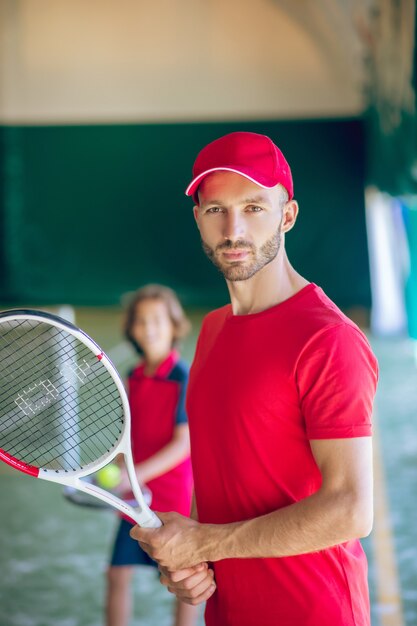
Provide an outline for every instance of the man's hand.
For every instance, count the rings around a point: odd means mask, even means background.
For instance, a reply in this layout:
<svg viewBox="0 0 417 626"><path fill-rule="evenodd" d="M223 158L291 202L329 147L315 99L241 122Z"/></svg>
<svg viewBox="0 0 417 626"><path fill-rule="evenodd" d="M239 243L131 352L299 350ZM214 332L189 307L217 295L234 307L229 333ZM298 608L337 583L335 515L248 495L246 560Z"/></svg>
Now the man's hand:
<svg viewBox="0 0 417 626"><path fill-rule="evenodd" d="M161 566L159 568L161 573L160 582L172 593L183 602L195 606L204 602L209 599L214 592L216 588L214 581L214 571L208 567L207 563L201 563L195 567L172 572Z"/></svg>
<svg viewBox="0 0 417 626"><path fill-rule="evenodd" d="M157 513L163 524L161 528L145 528L137 526L133 527L130 533L131 537L137 540L146 553L167 571L175 572L193 567L209 559L204 554L204 546L202 542L201 524L177 513Z"/></svg>
<svg viewBox="0 0 417 626"><path fill-rule="evenodd" d="M164 525L158 529L135 526L130 533L132 538L138 540L142 548L158 563L161 574L161 582L172 593L185 603L196 605L206 601L215 591L214 574L201 556L204 552L202 541L201 524L177 513L157 513Z"/></svg>

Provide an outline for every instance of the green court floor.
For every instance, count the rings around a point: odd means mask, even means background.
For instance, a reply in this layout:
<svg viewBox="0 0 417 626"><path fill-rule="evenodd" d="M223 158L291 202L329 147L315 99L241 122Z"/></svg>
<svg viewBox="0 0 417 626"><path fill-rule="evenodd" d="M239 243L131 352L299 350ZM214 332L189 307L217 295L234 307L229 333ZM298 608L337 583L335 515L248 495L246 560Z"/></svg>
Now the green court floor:
<svg viewBox="0 0 417 626"><path fill-rule="evenodd" d="M116 519L113 513L85 509L72 505L65 500L59 486L25 477L0 463L0 519L0 626L99 626L103 623L104 575ZM417 372L411 341L370 339L380 362L381 374L376 406L375 467L375 524L373 534L363 542L369 560L372 609L372 626L417 626L417 437ZM114 309L81 309L76 311L77 321L108 353L124 376L136 358L121 338L121 313ZM171 623L170 616L172 597L159 584L154 573L140 568L134 581L135 617L131 624L167 626ZM184 345L183 354L187 361L191 361L202 312L192 313L193 332Z"/></svg>

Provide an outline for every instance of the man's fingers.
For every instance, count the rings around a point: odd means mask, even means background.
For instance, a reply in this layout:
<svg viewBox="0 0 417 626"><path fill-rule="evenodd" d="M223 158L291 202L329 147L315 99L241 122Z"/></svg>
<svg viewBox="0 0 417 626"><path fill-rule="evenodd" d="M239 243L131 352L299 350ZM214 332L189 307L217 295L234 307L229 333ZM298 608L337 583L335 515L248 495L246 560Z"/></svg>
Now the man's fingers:
<svg viewBox="0 0 417 626"><path fill-rule="evenodd" d="M160 580L163 585L182 593L183 592L190 592L205 582L206 586L210 585L213 581L213 574L212 570L205 570L198 572L196 572L178 581L174 581L172 575L168 575L162 574ZM202 589L198 589L198 593L202 593Z"/></svg>
<svg viewBox="0 0 417 626"><path fill-rule="evenodd" d="M212 581L208 586L203 583L199 586L193 589L193 593L191 594L184 592L180 593L174 588L168 587L168 590L175 594L181 601L191 605L195 606L204 602L212 596L216 589L216 586ZM201 593L197 593L201 590Z"/></svg>
<svg viewBox="0 0 417 626"><path fill-rule="evenodd" d="M166 568L159 566L160 573L166 576L171 582L177 583L191 576L196 573L201 572L206 572L208 568L207 563L201 563L197 565L190 568L188 568L171 572L171 571Z"/></svg>
<svg viewBox="0 0 417 626"><path fill-rule="evenodd" d="M138 526L140 525L135 525L130 531L130 537L140 542L146 543L155 533L158 530L154 528L147 528Z"/></svg>

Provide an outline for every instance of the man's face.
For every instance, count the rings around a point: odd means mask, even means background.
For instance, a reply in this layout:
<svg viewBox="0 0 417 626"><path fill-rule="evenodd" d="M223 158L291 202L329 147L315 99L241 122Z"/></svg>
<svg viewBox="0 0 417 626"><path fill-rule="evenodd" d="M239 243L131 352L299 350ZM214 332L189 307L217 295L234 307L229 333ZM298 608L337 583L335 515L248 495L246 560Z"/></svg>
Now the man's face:
<svg viewBox="0 0 417 626"><path fill-rule="evenodd" d="M247 280L276 258L280 248L282 235L283 201L282 189L278 186L271 189L264 189L240 175L230 172L219 171L209 175L203 181L199 189L200 205L193 210L201 236L203 248L209 258L230 282Z"/></svg>

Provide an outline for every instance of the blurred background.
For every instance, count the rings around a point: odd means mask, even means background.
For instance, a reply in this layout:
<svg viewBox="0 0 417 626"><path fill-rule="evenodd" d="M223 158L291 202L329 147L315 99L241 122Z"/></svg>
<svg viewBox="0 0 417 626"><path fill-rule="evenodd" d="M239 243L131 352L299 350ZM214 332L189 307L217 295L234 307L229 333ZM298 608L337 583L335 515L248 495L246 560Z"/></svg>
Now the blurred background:
<svg viewBox="0 0 417 626"><path fill-rule="evenodd" d="M184 196L196 153L208 142L234 129L266 133L281 147L291 166L301 215L286 242L290 259L299 272L318 285L367 332L381 365L381 377L375 413L375 531L364 543L369 559L373 626L417 626L417 348L417 242L416 9L414 0L152 0L0 0L0 308L37 307L69 315L109 353L124 376L134 358L120 336L123 295L150 281L164 283L176 289L194 324L182 354L191 362L201 319L206 311L228 301L223 279L202 254L189 199ZM60 489L0 467L0 626L97 626L102 623L104 573L115 520L111 514L78 509L65 502ZM168 624L171 599L146 571L135 588L135 618L139 624Z"/></svg>

